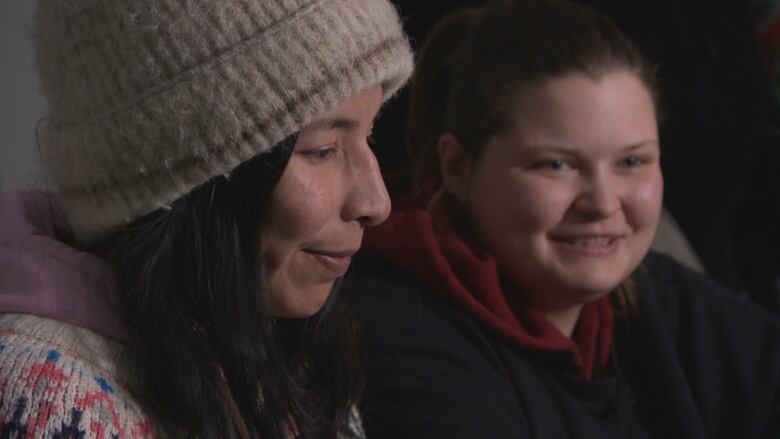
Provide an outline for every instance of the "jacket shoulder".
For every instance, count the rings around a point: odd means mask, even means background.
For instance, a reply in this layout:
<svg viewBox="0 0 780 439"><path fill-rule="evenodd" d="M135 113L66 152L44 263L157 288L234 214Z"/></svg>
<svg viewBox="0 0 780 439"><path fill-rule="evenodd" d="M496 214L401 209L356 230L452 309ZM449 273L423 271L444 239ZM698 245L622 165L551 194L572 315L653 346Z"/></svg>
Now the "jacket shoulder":
<svg viewBox="0 0 780 439"><path fill-rule="evenodd" d="M356 272L346 290L359 321L365 350L367 382L363 410L367 436L372 438L425 437L471 438L476 437L518 437L525 421L513 388L508 383L507 373L499 351L500 340L452 301L420 285L386 260L364 256L356 261Z"/></svg>
<svg viewBox="0 0 780 439"><path fill-rule="evenodd" d="M646 404L656 407L659 414L676 406L677 412L689 412L688 422L699 419L713 437L718 431L724 437L777 437L780 432L780 318L736 293L731 292L710 279L663 255L650 254L636 275L638 287L638 319L630 322L623 334L620 352L624 365L628 365L627 373L634 376L635 389ZM665 420L659 419L653 425L667 425Z"/></svg>
<svg viewBox="0 0 780 439"><path fill-rule="evenodd" d="M746 296L730 290L705 275L692 270L668 256L651 252L642 263L635 276L639 289L640 307L645 306L662 309L668 321L673 322L688 316L695 316L723 326L732 322L744 328L760 326L769 331L780 333L780 317L752 302ZM744 322L747 318L751 322Z"/></svg>
<svg viewBox="0 0 780 439"><path fill-rule="evenodd" d="M126 380L117 373L124 354L120 346L93 333L64 323L23 314L0 314L0 437L99 437L155 438L160 436L154 423L137 402L128 388Z"/></svg>

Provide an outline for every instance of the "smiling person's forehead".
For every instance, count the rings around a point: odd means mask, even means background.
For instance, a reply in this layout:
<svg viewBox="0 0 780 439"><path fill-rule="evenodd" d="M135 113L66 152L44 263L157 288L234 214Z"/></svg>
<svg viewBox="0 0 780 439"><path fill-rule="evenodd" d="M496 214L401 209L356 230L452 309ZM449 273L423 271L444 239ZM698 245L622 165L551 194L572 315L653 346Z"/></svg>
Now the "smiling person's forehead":
<svg viewBox="0 0 780 439"><path fill-rule="evenodd" d="M523 87L515 92L505 134L498 136L509 138L528 147L536 145L564 150L596 145L607 146L612 150L622 150L647 144L658 144L657 122L655 104L649 91L635 74L622 70L616 70L594 79L584 74L574 74L546 81L534 87Z"/></svg>
<svg viewBox="0 0 780 439"><path fill-rule="evenodd" d="M562 144L539 142L529 142L522 145L524 150L531 152L536 152L555 153L569 155L575 155L582 151L582 145L572 144ZM631 152L648 147L658 147L658 140L654 138L649 138L647 139L623 145L619 145L615 150L618 152L625 153Z"/></svg>

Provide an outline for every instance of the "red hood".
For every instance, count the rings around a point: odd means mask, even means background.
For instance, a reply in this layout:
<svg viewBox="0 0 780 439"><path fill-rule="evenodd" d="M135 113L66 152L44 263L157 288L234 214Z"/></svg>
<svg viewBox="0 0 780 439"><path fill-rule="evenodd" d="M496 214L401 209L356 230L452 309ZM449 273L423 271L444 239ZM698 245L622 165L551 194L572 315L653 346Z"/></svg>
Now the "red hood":
<svg viewBox="0 0 780 439"><path fill-rule="evenodd" d="M538 311L530 308L512 309L507 301L502 288L496 262L490 255L474 249L456 235L448 225L437 223L427 210L402 202L396 204L386 223L368 230L364 240L364 248L392 262L410 274L428 288L450 298L470 312L483 323L523 348L538 351L569 352L573 364L585 378L590 379L593 373L594 358L598 358L599 364L604 367L609 357L613 326L613 308L608 296L587 304L583 308L571 339L564 336Z"/></svg>

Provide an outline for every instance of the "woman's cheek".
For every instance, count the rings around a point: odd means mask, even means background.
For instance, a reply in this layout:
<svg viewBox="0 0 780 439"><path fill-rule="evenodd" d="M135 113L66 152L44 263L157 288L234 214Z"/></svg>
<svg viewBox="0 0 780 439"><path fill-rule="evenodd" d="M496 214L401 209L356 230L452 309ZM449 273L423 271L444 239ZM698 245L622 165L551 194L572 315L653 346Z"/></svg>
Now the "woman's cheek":
<svg viewBox="0 0 780 439"><path fill-rule="evenodd" d="M305 240L319 229L327 220L328 213L336 216L337 212L329 212L329 208L332 204L332 191L321 181L307 177L307 173L294 168L290 171L275 189L269 208L266 225L267 232L273 234L273 238Z"/></svg>
<svg viewBox="0 0 780 439"><path fill-rule="evenodd" d="M562 222L575 197L572 189L567 181L540 178L536 176L530 176L515 182L513 186L512 213L528 230L539 231L550 229Z"/></svg>
<svg viewBox="0 0 780 439"><path fill-rule="evenodd" d="M636 182L628 192L628 199L626 204L629 210L629 214L636 226L647 224L652 225L656 224L661 214L663 199L663 180L659 170L647 176L649 178Z"/></svg>

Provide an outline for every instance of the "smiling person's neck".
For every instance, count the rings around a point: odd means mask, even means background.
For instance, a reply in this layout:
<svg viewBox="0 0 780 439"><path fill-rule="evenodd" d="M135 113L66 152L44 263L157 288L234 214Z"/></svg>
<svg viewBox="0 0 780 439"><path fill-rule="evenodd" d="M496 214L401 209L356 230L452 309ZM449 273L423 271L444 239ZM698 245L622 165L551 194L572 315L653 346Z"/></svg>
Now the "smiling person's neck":
<svg viewBox="0 0 780 439"><path fill-rule="evenodd" d="M559 330L562 334L570 339L576 324L583 305L576 305L576 306L554 311L545 312L544 314L548 321Z"/></svg>
<svg viewBox="0 0 780 439"><path fill-rule="evenodd" d="M576 326L583 305L582 303L571 306L553 310L545 310L544 308L536 306L533 302L529 302L526 295L519 294L507 296L509 302L511 307L529 307L534 308L542 312L543 316L565 337L570 338ZM504 278L502 284L506 291L512 291L508 280Z"/></svg>

